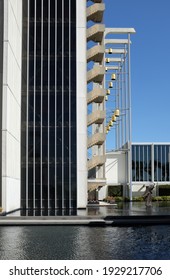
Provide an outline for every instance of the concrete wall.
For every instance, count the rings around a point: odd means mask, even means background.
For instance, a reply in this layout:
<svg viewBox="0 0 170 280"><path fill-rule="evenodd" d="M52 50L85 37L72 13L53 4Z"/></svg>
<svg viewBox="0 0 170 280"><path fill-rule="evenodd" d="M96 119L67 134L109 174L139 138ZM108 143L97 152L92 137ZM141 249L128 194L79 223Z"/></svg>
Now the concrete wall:
<svg viewBox="0 0 170 280"><path fill-rule="evenodd" d="M106 173L107 185L112 185L125 184L126 182L126 177L125 160L125 154L120 152L115 152L117 153L107 155L106 164Z"/></svg>
<svg viewBox="0 0 170 280"><path fill-rule="evenodd" d="M87 85L86 72L86 0L77 0L77 187L78 185L77 193L77 207L80 208L86 207L87 203L87 98L86 89Z"/></svg>
<svg viewBox="0 0 170 280"><path fill-rule="evenodd" d="M3 76L3 37L4 19L4 0L0 0L0 156L2 153L2 94ZM0 207L2 204L2 163L0 159Z"/></svg>
<svg viewBox="0 0 170 280"><path fill-rule="evenodd" d="M99 192L99 200L101 200L107 196L108 194L108 185L126 185L126 157L125 153L119 152L116 152L112 153L106 154L107 158L106 159L106 166L105 164L106 172L106 180L107 184L104 188L103 186Z"/></svg>
<svg viewBox="0 0 170 280"><path fill-rule="evenodd" d="M107 154L106 167L106 179L107 185L101 188L99 192L99 200L101 200L107 196L108 194L108 186L111 185L123 185L124 189L123 190L123 194L124 196L128 196L127 176L126 163L126 154L124 153L119 152L115 152L113 153L109 153ZM142 196L146 188L142 186L145 184L149 184L151 182L132 182L132 196L135 197ZM153 191L153 196L157 195L159 194L158 187L155 187Z"/></svg>
<svg viewBox="0 0 170 280"><path fill-rule="evenodd" d="M4 50L3 55L3 95L2 128L2 204L3 210L8 211L20 207L20 145L21 101L21 61L22 27L22 0L4 0L4 33L3 46Z"/></svg>

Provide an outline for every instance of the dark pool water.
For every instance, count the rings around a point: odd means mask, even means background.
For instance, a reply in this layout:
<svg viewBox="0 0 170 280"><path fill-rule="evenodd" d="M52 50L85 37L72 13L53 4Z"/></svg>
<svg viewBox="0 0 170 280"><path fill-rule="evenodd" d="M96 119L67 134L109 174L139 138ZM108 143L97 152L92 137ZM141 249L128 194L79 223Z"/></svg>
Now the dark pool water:
<svg viewBox="0 0 170 280"><path fill-rule="evenodd" d="M115 259L119 260L124 259L153 259L170 260L170 226L158 226L136 227L130 227L120 228L118 227L94 228L79 226L16 226L18 227L12 226L3 227L0 227L0 259L7 260L19 260L34 259L44 260L48 259L59 260L65 259L68 260L97 260L102 259L104 260Z"/></svg>

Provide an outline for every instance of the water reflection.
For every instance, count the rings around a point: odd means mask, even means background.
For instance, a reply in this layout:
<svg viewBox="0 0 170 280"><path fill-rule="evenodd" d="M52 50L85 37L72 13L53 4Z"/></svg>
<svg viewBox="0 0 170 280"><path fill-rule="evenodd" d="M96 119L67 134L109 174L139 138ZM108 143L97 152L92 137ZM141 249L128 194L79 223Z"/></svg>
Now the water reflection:
<svg viewBox="0 0 170 280"><path fill-rule="evenodd" d="M135 227L119 228L117 227L113 228L109 227L105 228L96 228L73 226L25 226L21 227L0 227L0 259L40 259L38 260L53 259L59 260L66 259L78 259L82 260L91 259L170 259L170 251L166 249L170 247L170 226Z"/></svg>
<svg viewBox="0 0 170 280"><path fill-rule="evenodd" d="M42 216L96 216L100 216L104 217L108 215L116 215L114 216L121 215L155 215L153 214L162 215L170 215L170 201L165 201L163 202L153 202L153 207L147 208L146 207L144 202L131 202L133 203L125 202L120 202L115 205L102 205L100 206L96 205L80 210L66 209L62 210L54 209L33 209L21 210L8 214L8 216Z"/></svg>
<svg viewBox="0 0 170 280"><path fill-rule="evenodd" d="M8 226L10 227L1 227L0 230L0 251L1 259L11 259L9 260L16 259L25 259L26 256L24 250L27 241L28 240L24 238L25 233L23 232L26 230L21 227L12 227Z"/></svg>
<svg viewBox="0 0 170 280"><path fill-rule="evenodd" d="M18 211L20 212L20 216L76 216L77 214L77 210L73 209L48 209L44 208L46 209L25 209Z"/></svg>
<svg viewBox="0 0 170 280"><path fill-rule="evenodd" d="M170 247L170 226L158 226L136 227L108 227L104 228L76 226L16 226L0 226L0 259L8 260L31 259L37 259L41 260L52 259L60 260L65 259L78 259L82 260L91 259L170 259L170 251L166 249ZM23 214L35 216L39 215L46 216L63 215L92 216L123 215L153 215L157 214L161 215L170 214L170 202L154 202L152 208L147 211L144 203L137 203L118 203L116 208L112 206L102 207L95 206L89 207L85 210L79 210L76 212L68 212L44 211L17 212L19 216Z"/></svg>

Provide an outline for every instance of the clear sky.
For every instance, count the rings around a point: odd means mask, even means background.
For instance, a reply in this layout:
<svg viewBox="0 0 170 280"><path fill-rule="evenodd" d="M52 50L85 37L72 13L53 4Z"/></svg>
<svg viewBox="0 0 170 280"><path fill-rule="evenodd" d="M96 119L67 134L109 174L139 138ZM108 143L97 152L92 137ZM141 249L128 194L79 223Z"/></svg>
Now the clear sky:
<svg viewBox="0 0 170 280"><path fill-rule="evenodd" d="M131 48L131 56L132 110L132 142L170 142L170 0L121 0L117 1L113 0L105 0L106 9L105 12L105 21L106 27L134 27L137 33L131 36L132 43ZM109 149L112 147L109 144Z"/></svg>

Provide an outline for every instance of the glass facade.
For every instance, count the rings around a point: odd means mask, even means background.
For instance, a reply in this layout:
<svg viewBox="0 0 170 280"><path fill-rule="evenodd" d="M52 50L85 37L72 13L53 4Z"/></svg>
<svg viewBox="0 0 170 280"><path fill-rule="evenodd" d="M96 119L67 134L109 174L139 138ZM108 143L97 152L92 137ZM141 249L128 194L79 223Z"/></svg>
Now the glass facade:
<svg viewBox="0 0 170 280"><path fill-rule="evenodd" d="M170 156L170 145L155 145L154 148L154 181L169 181L170 167L170 162L169 164Z"/></svg>
<svg viewBox="0 0 170 280"><path fill-rule="evenodd" d="M134 145L136 144L132 145L132 181L137 182L147 181L164 182L168 182L169 180L170 168L170 145L163 144L143 145Z"/></svg>
<svg viewBox="0 0 170 280"><path fill-rule="evenodd" d="M21 206L24 208L54 208L63 209L76 208L77 204L77 185L76 122L76 0L28 0L23 2L23 28L22 91L22 143L21 160L22 164L21 173L22 184L21 189Z"/></svg>
<svg viewBox="0 0 170 280"><path fill-rule="evenodd" d="M152 181L152 166L151 149L151 145L132 145L132 181L137 181L135 182L144 181Z"/></svg>

